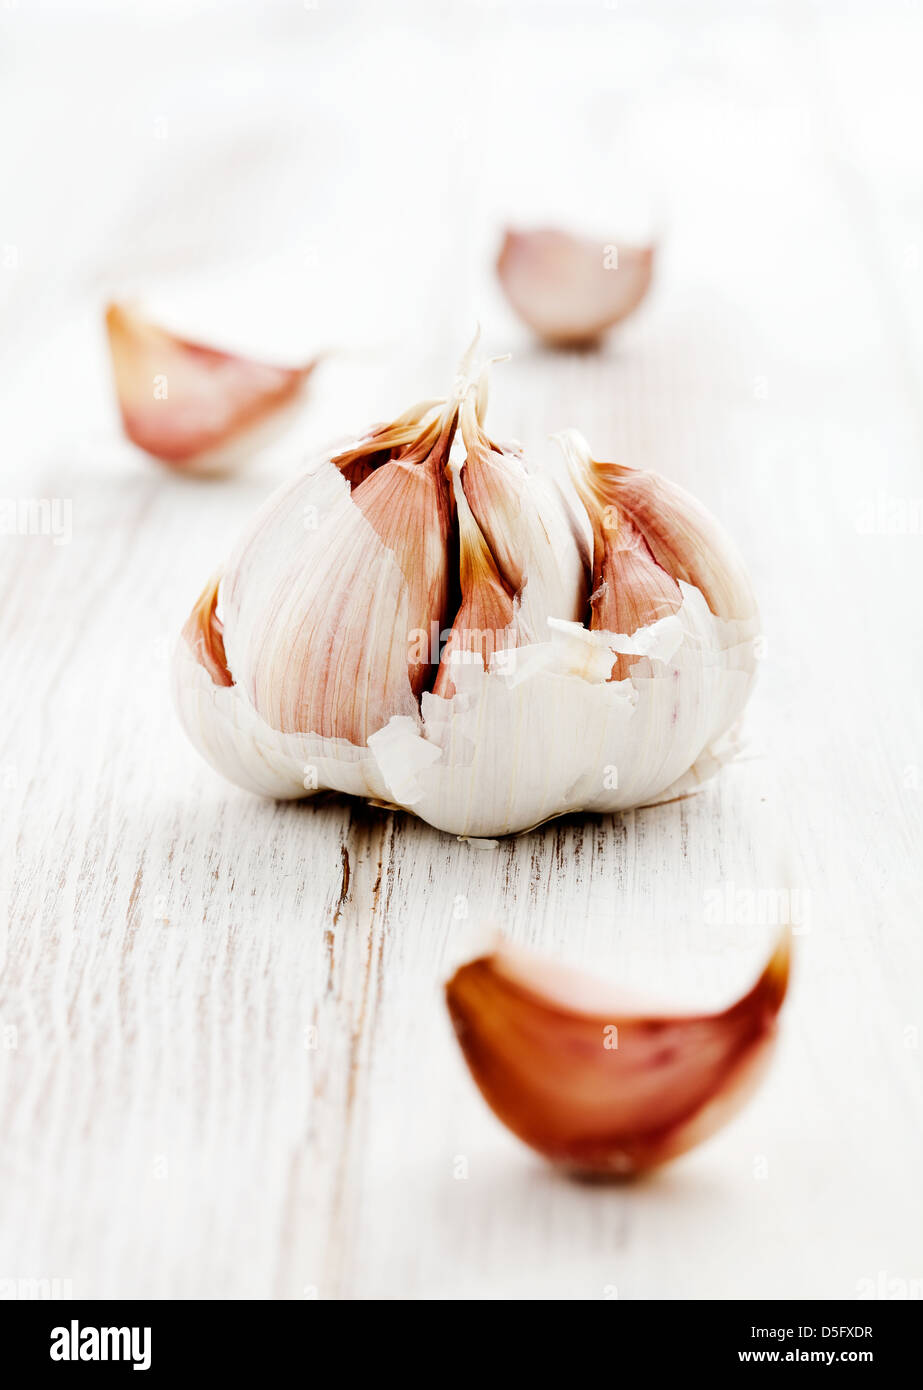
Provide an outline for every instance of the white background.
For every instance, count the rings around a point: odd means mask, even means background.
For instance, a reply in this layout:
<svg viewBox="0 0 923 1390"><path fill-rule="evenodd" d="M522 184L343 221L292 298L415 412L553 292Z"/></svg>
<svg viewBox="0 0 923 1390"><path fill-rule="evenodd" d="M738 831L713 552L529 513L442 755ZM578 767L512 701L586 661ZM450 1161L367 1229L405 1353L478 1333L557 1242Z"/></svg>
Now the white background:
<svg viewBox="0 0 923 1390"><path fill-rule="evenodd" d="M922 1280L920 1142L921 523L923 416L923 13L918 5L717 4L199 5L8 4L0 7L0 461L3 497L69 499L73 537L0 537L3 972L0 993L0 1279L62 1279L83 1297L848 1297ZM700 494L741 542L760 596L769 648L748 716L746 755L694 800L611 819L573 820L481 852L405 819L352 805L265 805L222 783L187 747L168 702L168 651L192 601L261 497L318 445L445 388L478 320L489 351L515 354L494 376L491 422L544 460L549 431L577 425L601 455L664 472ZM747 985L772 929L704 922L709 892L746 890L792 890L805 918L776 1066L745 1114L706 1147L632 1187L582 1187L546 1169L487 1113L456 1052L438 986L483 921L667 1001L719 1006ZM299 428L243 479L214 486L170 477L119 438L100 318L111 294L138 296L179 328L281 360L326 351ZM491 266L504 223L552 222L615 237L651 228L662 242L654 291L646 307L597 354L540 352L501 301Z"/></svg>

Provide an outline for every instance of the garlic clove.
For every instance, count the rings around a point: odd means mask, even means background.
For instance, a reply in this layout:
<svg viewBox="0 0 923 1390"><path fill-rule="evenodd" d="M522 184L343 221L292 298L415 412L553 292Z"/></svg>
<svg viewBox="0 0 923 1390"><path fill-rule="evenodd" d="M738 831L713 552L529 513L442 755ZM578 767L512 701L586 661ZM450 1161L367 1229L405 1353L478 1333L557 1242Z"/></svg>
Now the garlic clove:
<svg viewBox="0 0 923 1390"><path fill-rule="evenodd" d="M486 671L502 669L493 659L497 654L550 639L548 619L577 620L586 605L586 563L578 528L568 513L562 495L554 485L530 475L518 450L491 442L480 423L487 403L485 374L465 395L459 411L466 458L458 474L457 497L462 601L445 648L433 694L450 700L457 691L451 668L463 657L480 659Z"/></svg>
<svg viewBox="0 0 923 1390"><path fill-rule="evenodd" d="M790 966L790 930L786 927L759 979L745 996L720 1014L670 1016L634 1014L602 999L597 981L573 972L558 972L540 958L504 946L461 967L446 985L447 1004L464 1057L489 1107L513 1133L552 1162L576 1171L617 1176L634 1174L672 1159L715 1133L742 1107L763 1074L775 1041L777 1016L786 993Z"/></svg>
<svg viewBox="0 0 923 1390"><path fill-rule="evenodd" d="M440 631L446 619L449 599L449 536L453 515L453 498L446 474L456 423L455 412L449 411L422 440L369 475L352 493L352 501L378 536L382 545L396 560L406 582L407 641L413 648L407 662L411 688L416 698L433 683L431 629L434 622ZM413 645L411 633L425 634L427 640Z"/></svg>
<svg viewBox="0 0 923 1390"><path fill-rule="evenodd" d="M548 619L576 620L584 614L587 592L585 541L555 482L530 473L520 452L489 441L478 418L484 407L485 389L480 383L476 395L469 395L462 404L460 415L466 458L460 473L461 485L473 515L492 556L504 585L516 598L516 621L520 644L549 640Z"/></svg>
<svg viewBox="0 0 923 1390"><path fill-rule="evenodd" d="M258 515L228 567L223 586L230 667L261 718L283 734L315 735L365 748L369 737L397 716L419 723L418 695L435 680L434 639L447 623L453 506L446 469L457 420L457 402L437 414L423 406L413 426L404 421L371 432L359 444L330 458L276 497Z"/></svg>
<svg viewBox="0 0 923 1390"><path fill-rule="evenodd" d="M505 581L472 513L463 489L459 488L456 497L459 534L459 566L462 600L442 654L433 693L441 698L452 699L457 691L452 670L463 660L479 659L485 670L489 670L495 654L515 648L518 640L514 603L515 593Z"/></svg>
<svg viewBox="0 0 923 1390"><path fill-rule="evenodd" d="M658 565L644 539L627 516L618 516L601 525L594 521L593 591L591 598L590 630L616 633L631 636L663 618L677 613L682 605L682 594L676 581ZM627 678L633 663L626 654L619 654L609 679L617 680Z"/></svg>
<svg viewBox="0 0 923 1390"><path fill-rule="evenodd" d="M185 340L156 325L128 307L113 302L105 313L117 395L125 433L134 444L176 470L203 475L228 471L281 431L295 408L315 362L293 369L262 363Z"/></svg>
<svg viewBox="0 0 923 1390"><path fill-rule="evenodd" d="M332 456L332 461L348 481L351 488L357 487L378 468L405 449L407 458L425 457L435 442L439 431L442 408L446 405L445 397L420 402L410 408L392 422L374 427L356 442Z"/></svg>
<svg viewBox="0 0 923 1390"><path fill-rule="evenodd" d="M587 441L573 428L555 436L564 453L574 485L589 515L594 533L594 578L598 588L597 565L604 570L610 547L617 547L619 535L642 538L644 561L652 560L663 574L699 588L713 614L726 621L744 621L756 618L757 608L750 581L739 552L719 523L698 501L679 486L654 473L593 459ZM611 606L611 597L599 607Z"/></svg>
<svg viewBox="0 0 923 1390"><path fill-rule="evenodd" d="M614 246L551 229L523 232L507 230L497 263L498 274L507 298L516 312L540 338L551 345L566 346L593 343L611 326L626 318L641 303L648 291L653 270L654 246Z"/></svg>

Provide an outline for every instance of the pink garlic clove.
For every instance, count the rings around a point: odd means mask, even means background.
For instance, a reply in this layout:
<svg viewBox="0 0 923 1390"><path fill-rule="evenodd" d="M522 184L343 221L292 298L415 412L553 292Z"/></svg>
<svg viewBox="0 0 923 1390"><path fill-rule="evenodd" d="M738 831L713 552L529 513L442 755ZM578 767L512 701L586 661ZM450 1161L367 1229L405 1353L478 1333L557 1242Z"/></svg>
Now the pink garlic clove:
<svg viewBox="0 0 923 1390"><path fill-rule="evenodd" d="M231 651L231 666L260 717L278 732L344 740L360 748L394 716L419 720L419 698L435 680L432 633L440 633L449 619L454 505L446 470L457 423L457 401L435 406L425 402L390 424L369 430L358 443L325 459L319 476L338 475L336 493L315 531L302 523L285 531L280 542L267 551L263 520L258 522L230 566L225 584L231 626L241 627L241 605L246 609L248 638ZM285 493L311 495L311 475ZM268 576L265 591L254 577L254 568Z"/></svg>
<svg viewBox="0 0 923 1390"><path fill-rule="evenodd" d="M646 296L653 272L654 246L618 246L549 229L522 232L507 230L496 268L507 299L521 319L544 341L555 346L574 346L594 343L606 330L632 313Z"/></svg>
<svg viewBox="0 0 923 1390"><path fill-rule="evenodd" d="M228 472L284 426L290 408L296 404L315 363L296 368L276 367L179 338L123 305L111 304L105 316L117 394L125 434L134 444L177 471L200 474Z"/></svg>

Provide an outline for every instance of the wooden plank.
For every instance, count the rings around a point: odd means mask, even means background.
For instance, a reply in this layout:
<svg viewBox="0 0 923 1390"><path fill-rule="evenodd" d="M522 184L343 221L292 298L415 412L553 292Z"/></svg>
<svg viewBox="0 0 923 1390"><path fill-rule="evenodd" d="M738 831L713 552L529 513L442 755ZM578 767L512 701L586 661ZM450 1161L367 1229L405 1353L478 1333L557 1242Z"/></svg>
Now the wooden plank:
<svg viewBox="0 0 923 1390"><path fill-rule="evenodd" d="M823 10L809 23L774 5L743 17L716 5L698 22L667 5L648 11L471 10L457 27L420 12L398 33L377 16L278 15L275 28L190 18L181 55L169 35L145 33L152 64L127 78L116 60L142 33L122 17L98 54L91 35L11 11L17 62L0 110L21 137L9 157L17 267L3 287L9 330L0 358L8 401L4 495L71 500L72 539L11 535L0 542L4 935L0 942L0 1278L65 1279L85 1297L855 1297L869 1278L920 1279L920 835L923 776L919 626L921 371L919 84L890 80L895 55L918 52L923 23L913 7L895 7L883 24ZM169 648L194 594L267 489L318 443L440 388L479 317L489 350L516 352L495 374L491 410L495 428L551 458L546 433L577 424L600 452L674 476L715 509L742 543L760 594L769 645L740 760L694 799L613 818L573 818L483 851L396 814L339 801L274 806L227 787L186 746L168 701ZM706 906L737 893L793 893L801 916L794 988L776 1066L760 1095L727 1132L671 1168L631 1187L585 1187L548 1171L496 1124L467 1078L441 1003L441 980L485 923L665 1000L721 1004L750 979L772 930L738 906L715 921ZM323 365L302 432L245 479L215 486L165 476L117 441L98 330L99 303L117 280L143 281L151 266L178 303L232 318L234 285L266 336L315 310L318 341L346 349ZM489 263L503 217L584 191L559 217L617 201L640 167L669 215L656 292L646 311L595 355L536 350L499 299ZM83 150L89 191L73 227L50 228L33 168L67 169ZM64 129L45 129L36 104L59 74ZM201 111L200 58L228 76ZM172 132L165 151L151 146L147 123L162 109ZM170 92L156 78L158 54L175 78ZM197 199L197 170L215 171Z"/></svg>

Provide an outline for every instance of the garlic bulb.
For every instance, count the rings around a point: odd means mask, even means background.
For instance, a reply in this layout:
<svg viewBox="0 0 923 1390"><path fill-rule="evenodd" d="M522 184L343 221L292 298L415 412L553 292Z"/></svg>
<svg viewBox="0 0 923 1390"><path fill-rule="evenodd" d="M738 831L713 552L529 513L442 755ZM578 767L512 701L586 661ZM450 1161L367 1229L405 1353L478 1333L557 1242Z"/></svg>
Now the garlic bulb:
<svg viewBox="0 0 923 1390"><path fill-rule="evenodd" d="M670 1160L711 1136L741 1108L761 1079L775 1043L777 1017L786 993L790 966L790 932L786 928L757 982L745 996L723 1012L708 1015L668 1016L627 1014L616 1000L607 1000L594 979L553 967L539 957L504 946L461 967L446 986L447 1005L466 1062L489 1107L510 1130L549 1160L580 1172L627 1176Z"/></svg>
<svg viewBox="0 0 923 1390"><path fill-rule="evenodd" d="M654 247L650 245L636 247L603 243L549 228L525 232L507 231L497 262L497 272L504 291L513 309L538 337L551 345L571 346L592 344L610 327L624 319L638 307L648 292L653 271Z"/></svg>
<svg viewBox="0 0 923 1390"><path fill-rule="evenodd" d="M323 458L267 501L194 609L177 648L174 685L182 723L203 755L232 781L260 793L288 798L331 789L404 808L443 831L477 838L518 832L570 811L609 812L682 794L714 771L726 736L744 706L755 671L756 607L741 562L715 520L682 490L656 476L596 461L575 431L560 436L576 495L534 470L519 449L498 444L484 431L485 383L465 378L449 400L427 401Z"/></svg>
<svg viewBox="0 0 923 1390"><path fill-rule="evenodd" d="M176 470L204 475L229 471L279 434L291 418L314 363L292 369L268 365L184 340L160 328L126 306L113 304L107 309L106 322L116 388L124 431L134 444Z"/></svg>

